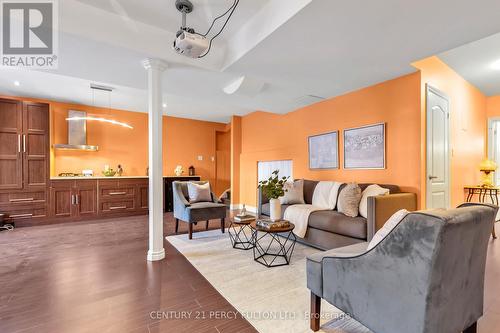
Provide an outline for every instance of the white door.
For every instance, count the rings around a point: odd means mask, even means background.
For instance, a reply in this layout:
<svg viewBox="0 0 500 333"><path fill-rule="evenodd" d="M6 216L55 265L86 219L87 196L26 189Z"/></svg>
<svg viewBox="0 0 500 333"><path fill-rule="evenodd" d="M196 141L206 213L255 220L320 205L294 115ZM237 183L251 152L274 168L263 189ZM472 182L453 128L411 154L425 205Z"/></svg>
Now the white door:
<svg viewBox="0 0 500 333"><path fill-rule="evenodd" d="M449 114L450 102L448 97L437 89L427 85L426 89L427 113L427 171L426 169L427 182L426 205L427 209L438 208L448 208L450 204L449 155Z"/></svg>

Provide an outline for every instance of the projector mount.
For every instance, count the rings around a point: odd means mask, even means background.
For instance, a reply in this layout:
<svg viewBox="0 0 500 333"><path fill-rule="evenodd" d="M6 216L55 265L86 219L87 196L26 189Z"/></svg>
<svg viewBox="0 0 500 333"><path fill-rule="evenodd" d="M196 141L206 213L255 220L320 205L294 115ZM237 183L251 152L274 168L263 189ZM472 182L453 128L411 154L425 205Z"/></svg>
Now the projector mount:
<svg viewBox="0 0 500 333"><path fill-rule="evenodd" d="M187 14L192 12L193 10L193 4L188 0L176 0L176 1L175 5L178 11L181 12L182 16L182 23L180 29L177 33L177 37L178 36L183 32L181 31L186 31L191 33L195 33L194 29L186 27L186 22Z"/></svg>

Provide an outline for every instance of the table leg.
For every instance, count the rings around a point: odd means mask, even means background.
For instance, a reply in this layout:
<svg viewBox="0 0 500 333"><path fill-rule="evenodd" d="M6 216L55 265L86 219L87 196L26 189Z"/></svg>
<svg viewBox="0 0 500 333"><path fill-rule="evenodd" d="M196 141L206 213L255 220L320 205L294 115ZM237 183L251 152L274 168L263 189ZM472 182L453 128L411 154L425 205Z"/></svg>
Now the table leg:
<svg viewBox="0 0 500 333"><path fill-rule="evenodd" d="M471 190L469 187L467 196L466 201L467 202L471 202L473 197L474 192L472 188Z"/></svg>

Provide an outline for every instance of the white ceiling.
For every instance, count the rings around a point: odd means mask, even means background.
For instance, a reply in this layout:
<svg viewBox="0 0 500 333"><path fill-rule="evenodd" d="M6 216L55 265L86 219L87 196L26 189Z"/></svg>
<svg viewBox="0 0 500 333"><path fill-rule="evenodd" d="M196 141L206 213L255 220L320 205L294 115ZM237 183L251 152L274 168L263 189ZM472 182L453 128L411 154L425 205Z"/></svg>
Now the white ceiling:
<svg viewBox="0 0 500 333"><path fill-rule="evenodd" d="M440 54L439 57L469 82L475 86L488 96L500 95L500 68L497 69L493 68L493 64L500 61L500 34L496 34L486 38L473 42Z"/></svg>
<svg viewBox="0 0 500 333"><path fill-rule="evenodd" d="M181 14L174 7L175 0L147 0L147 6L145 1L131 0L76 0L82 3L104 10L110 13L118 14L125 18L124 20L131 29L136 29L134 22L140 22L157 28L175 33L179 28L181 24ZM187 25L195 27L197 32L201 33L205 33L208 29L213 18L225 12L233 4L234 0L191 0L194 6L193 12L188 15L187 21ZM266 4L269 0L241 1L231 19L231 24L235 27L242 25L248 18L253 16L256 12ZM220 37L223 41L226 35ZM214 28L219 27L217 24Z"/></svg>
<svg viewBox="0 0 500 333"><path fill-rule="evenodd" d="M199 60L189 59L176 54L170 47L181 19L172 0L67 0L59 2L60 19L59 66L58 70L33 72L0 69L0 93L47 98L89 104L90 81L117 87L111 96L111 107L141 112L146 112L146 73L140 64L142 59L149 57L163 58L170 66L164 75L164 97L167 102L166 114L190 118L226 122L232 114L245 114L258 109L278 113L289 112L301 106L300 99L307 95L332 97L414 71L412 62L500 32L500 23L496 13L500 12L500 2L496 0L475 2L446 0L436 1L426 0L411 2L396 0L365 1L361 0L264 0L240 1L240 6L208 57ZM187 17L189 25L204 33L212 17L230 7L232 0L195 1L195 11ZM255 96L227 95L221 89L240 75L245 75L254 81L265 83L263 90ZM18 88L12 84L15 80L22 82ZM109 106L97 100L96 105Z"/></svg>

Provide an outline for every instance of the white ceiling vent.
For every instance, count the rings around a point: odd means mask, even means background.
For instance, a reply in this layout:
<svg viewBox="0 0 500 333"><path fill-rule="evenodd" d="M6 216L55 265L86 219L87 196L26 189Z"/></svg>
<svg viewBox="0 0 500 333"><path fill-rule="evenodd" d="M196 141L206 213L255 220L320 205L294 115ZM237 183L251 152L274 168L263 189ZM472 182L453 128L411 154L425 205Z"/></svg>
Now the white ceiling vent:
<svg viewBox="0 0 500 333"><path fill-rule="evenodd" d="M305 107L306 106L317 103L325 99L326 98L314 95L307 95L300 97L295 100L295 104L299 106Z"/></svg>

